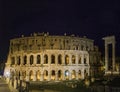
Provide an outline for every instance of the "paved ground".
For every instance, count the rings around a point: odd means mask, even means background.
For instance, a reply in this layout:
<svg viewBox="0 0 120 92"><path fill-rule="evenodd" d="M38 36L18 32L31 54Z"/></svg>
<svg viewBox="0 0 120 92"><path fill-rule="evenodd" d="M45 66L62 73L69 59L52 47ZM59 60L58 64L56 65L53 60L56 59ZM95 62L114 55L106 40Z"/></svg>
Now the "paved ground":
<svg viewBox="0 0 120 92"><path fill-rule="evenodd" d="M3 78L0 78L0 92L17 92L19 91L15 89L11 86L9 86Z"/></svg>
<svg viewBox="0 0 120 92"><path fill-rule="evenodd" d="M2 79L0 79L0 92L11 92L7 83Z"/></svg>

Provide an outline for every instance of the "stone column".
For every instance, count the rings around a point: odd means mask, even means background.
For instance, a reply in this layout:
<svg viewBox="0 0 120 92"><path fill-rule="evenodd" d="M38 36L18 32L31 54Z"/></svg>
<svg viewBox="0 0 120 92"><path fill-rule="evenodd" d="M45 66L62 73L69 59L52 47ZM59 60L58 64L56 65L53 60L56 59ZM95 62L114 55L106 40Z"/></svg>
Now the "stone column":
<svg viewBox="0 0 120 92"><path fill-rule="evenodd" d="M57 67L58 64L58 55L56 53L55 58L55 63Z"/></svg>
<svg viewBox="0 0 120 92"><path fill-rule="evenodd" d="M51 79L51 71L48 71L48 81L52 80Z"/></svg>
<svg viewBox="0 0 120 92"><path fill-rule="evenodd" d="M81 72L82 79L84 79L85 75L84 74L84 69L82 69Z"/></svg>
<svg viewBox="0 0 120 92"><path fill-rule="evenodd" d="M43 81L43 75L44 77L43 73L43 71L41 74L40 81Z"/></svg>
<svg viewBox="0 0 120 92"><path fill-rule="evenodd" d="M51 63L51 54L48 54L48 64L50 67Z"/></svg>
<svg viewBox="0 0 120 92"><path fill-rule="evenodd" d="M108 46L105 42L105 71L108 71Z"/></svg>
<svg viewBox="0 0 120 92"><path fill-rule="evenodd" d="M84 55L82 53L81 58L81 64L84 64Z"/></svg>
<svg viewBox="0 0 120 92"><path fill-rule="evenodd" d="M65 55L63 53L62 58L62 64L65 65Z"/></svg>
<svg viewBox="0 0 120 92"><path fill-rule="evenodd" d="M69 80L72 80L72 75L71 71L69 71L69 75L68 76Z"/></svg>
<svg viewBox="0 0 120 92"><path fill-rule="evenodd" d="M29 66L30 62L30 55L27 55L27 63Z"/></svg>
<svg viewBox="0 0 120 92"><path fill-rule="evenodd" d="M33 55L33 60L34 58L33 63L35 66L37 63L37 55Z"/></svg>
<svg viewBox="0 0 120 92"><path fill-rule="evenodd" d="M58 79L58 72L56 70L55 77L56 82Z"/></svg>
<svg viewBox="0 0 120 92"><path fill-rule="evenodd" d="M45 63L44 62L44 54L41 54L41 64Z"/></svg>
<svg viewBox="0 0 120 92"><path fill-rule="evenodd" d="M36 81L36 71L34 71L34 76L33 81Z"/></svg>
<svg viewBox="0 0 120 92"><path fill-rule="evenodd" d="M21 63L20 63L22 66L24 61L23 60L23 55L20 55L20 57Z"/></svg>
<svg viewBox="0 0 120 92"><path fill-rule="evenodd" d="M115 42L113 42L112 45L112 61L113 71L115 71Z"/></svg>
<svg viewBox="0 0 120 92"><path fill-rule="evenodd" d="M76 72L76 80L78 80L78 69Z"/></svg>
<svg viewBox="0 0 120 92"><path fill-rule="evenodd" d="M78 54L76 54L75 64L78 65Z"/></svg>

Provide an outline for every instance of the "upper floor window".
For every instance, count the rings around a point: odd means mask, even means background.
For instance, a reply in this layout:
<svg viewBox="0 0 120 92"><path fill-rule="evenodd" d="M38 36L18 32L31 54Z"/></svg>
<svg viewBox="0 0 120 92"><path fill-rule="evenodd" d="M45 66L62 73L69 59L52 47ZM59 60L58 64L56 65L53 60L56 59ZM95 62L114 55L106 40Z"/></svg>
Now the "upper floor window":
<svg viewBox="0 0 120 92"><path fill-rule="evenodd" d="M51 64L55 64L55 56L53 55L51 55Z"/></svg>
<svg viewBox="0 0 120 92"><path fill-rule="evenodd" d="M33 63L33 55L31 55L30 58L30 65L34 64Z"/></svg>
<svg viewBox="0 0 120 92"><path fill-rule="evenodd" d="M24 59L23 65L25 65L27 62L27 56L25 54Z"/></svg>
<svg viewBox="0 0 120 92"><path fill-rule="evenodd" d="M48 56L46 55L44 55L44 64L47 64L48 62Z"/></svg>
<svg viewBox="0 0 120 92"><path fill-rule="evenodd" d="M39 64L41 63L40 60L41 62L40 55L37 55L37 64Z"/></svg>
<svg viewBox="0 0 120 92"><path fill-rule="evenodd" d="M62 56L60 55L58 55L58 64L62 64Z"/></svg>
<svg viewBox="0 0 120 92"><path fill-rule="evenodd" d="M72 55L72 64L75 64L75 57L76 56Z"/></svg>

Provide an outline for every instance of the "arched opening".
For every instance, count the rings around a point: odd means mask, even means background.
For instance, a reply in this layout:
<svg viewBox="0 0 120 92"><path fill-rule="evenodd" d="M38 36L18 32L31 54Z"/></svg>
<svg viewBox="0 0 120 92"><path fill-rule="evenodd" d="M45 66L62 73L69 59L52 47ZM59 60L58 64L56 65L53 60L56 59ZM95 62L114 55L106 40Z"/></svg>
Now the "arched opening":
<svg viewBox="0 0 120 92"><path fill-rule="evenodd" d="M23 65L27 64L27 56L25 54L24 59Z"/></svg>
<svg viewBox="0 0 120 92"><path fill-rule="evenodd" d="M75 60L76 60L74 55L72 55L72 64L75 64Z"/></svg>
<svg viewBox="0 0 120 92"><path fill-rule="evenodd" d="M51 80L55 80L55 70L52 70L51 73Z"/></svg>
<svg viewBox="0 0 120 92"><path fill-rule="evenodd" d="M65 72L65 79L68 80L69 80L70 73L67 69Z"/></svg>
<svg viewBox="0 0 120 92"><path fill-rule="evenodd" d="M72 79L76 79L76 71L74 70L72 70L72 75L71 73Z"/></svg>
<svg viewBox="0 0 120 92"><path fill-rule="evenodd" d="M44 64L48 64L48 56L46 55L44 55Z"/></svg>
<svg viewBox="0 0 120 92"><path fill-rule="evenodd" d="M33 63L33 58L34 60L33 55L31 55L30 58L30 65L34 64Z"/></svg>
<svg viewBox="0 0 120 92"><path fill-rule="evenodd" d="M84 64L87 64L87 61L85 57L84 60Z"/></svg>
<svg viewBox="0 0 120 92"><path fill-rule="evenodd" d="M37 64L40 64L41 62L41 60L40 55L37 55Z"/></svg>
<svg viewBox="0 0 120 92"><path fill-rule="evenodd" d="M58 72L58 80L62 80L62 71L60 69Z"/></svg>
<svg viewBox="0 0 120 92"><path fill-rule="evenodd" d="M78 64L81 64L81 55L79 58Z"/></svg>
<svg viewBox="0 0 120 92"><path fill-rule="evenodd" d="M15 57L11 57L11 65L14 65L15 63Z"/></svg>
<svg viewBox="0 0 120 92"><path fill-rule="evenodd" d="M43 74L43 78L45 81L48 80L48 71L46 69Z"/></svg>
<svg viewBox="0 0 120 92"><path fill-rule="evenodd" d="M87 78L88 76L88 74L86 70L84 70L84 77Z"/></svg>
<svg viewBox="0 0 120 92"><path fill-rule="evenodd" d="M68 65L69 63L69 56L67 54L65 57L65 64Z"/></svg>
<svg viewBox="0 0 120 92"><path fill-rule="evenodd" d="M21 60L19 55L17 58L17 65L20 65L20 60Z"/></svg>
<svg viewBox="0 0 120 92"><path fill-rule="evenodd" d="M31 70L29 74L29 80L32 81L34 77L33 71Z"/></svg>
<svg viewBox="0 0 120 92"><path fill-rule="evenodd" d="M81 70L79 70L78 73L78 79L81 79L82 78L81 74Z"/></svg>
<svg viewBox="0 0 120 92"><path fill-rule="evenodd" d="M55 56L53 55L51 55L51 64L55 64Z"/></svg>
<svg viewBox="0 0 120 92"><path fill-rule="evenodd" d="M39 82L41 75L41 74L39 70L36 72L36 78Z"/></svg>
<svg viewBox="0 0 120 92"><path fill-rule="evenodd" d="M58 64L62 64L62 56L60 55L58 55Z"/></svg>

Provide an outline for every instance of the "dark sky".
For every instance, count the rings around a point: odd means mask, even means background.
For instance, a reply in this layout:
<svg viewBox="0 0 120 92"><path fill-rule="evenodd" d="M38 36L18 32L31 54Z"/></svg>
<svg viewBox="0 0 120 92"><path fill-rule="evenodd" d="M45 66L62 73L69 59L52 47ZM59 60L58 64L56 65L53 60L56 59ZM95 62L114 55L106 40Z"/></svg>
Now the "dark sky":
<svg viewBox="0 0 120 92"><path fill-rule="evenodd" d="M29 35L34 32L48 32L51 34L58 35L62 35L65 33L69 34L67 35L73 34L81 36L86 36L89 38L94 40L96 45L98 45L102 51L104 48L104 42L102 39L102 37L111 35L115 35L117 41L116 45L117 53L116 51L117 56L120 56L120 41L119 37L120 33L120 5L119 0L111 0L113 1L107 0L102 0L104 1L98 0L93 0L95 1L89 0L23 0L25 1L17 0L1 0L0 3L0 44L0 61L5 60L8 53L9 41L12 38L18 37L22 35L22 34L27 35Z"/></svg>

